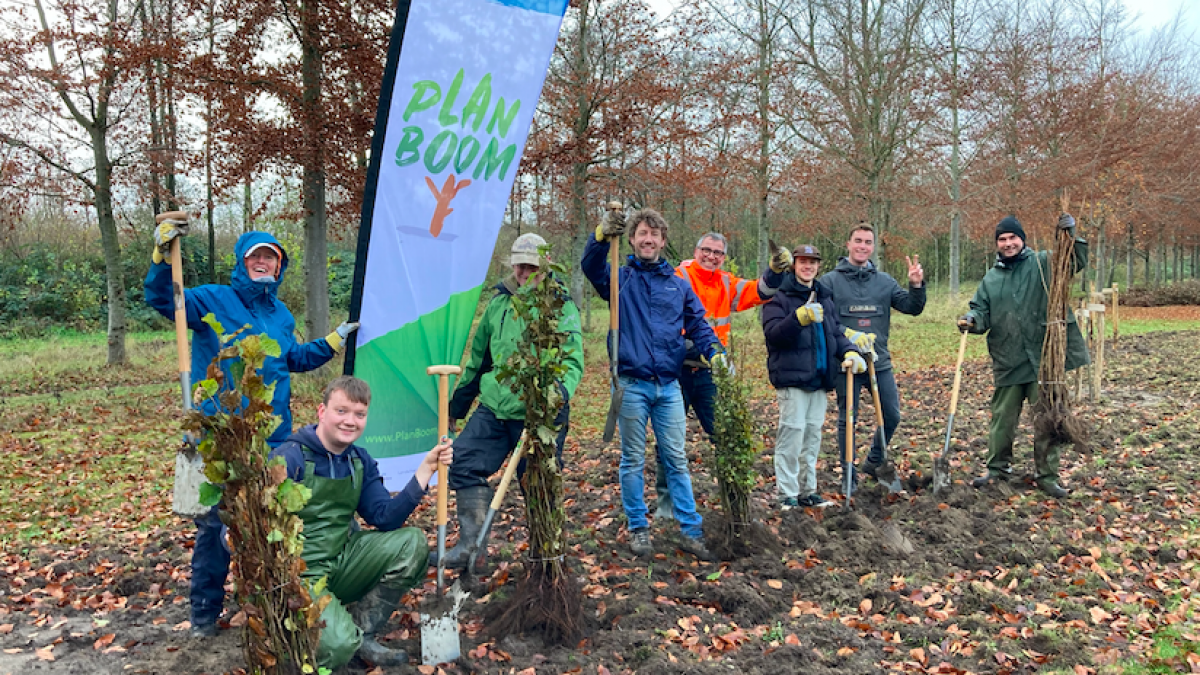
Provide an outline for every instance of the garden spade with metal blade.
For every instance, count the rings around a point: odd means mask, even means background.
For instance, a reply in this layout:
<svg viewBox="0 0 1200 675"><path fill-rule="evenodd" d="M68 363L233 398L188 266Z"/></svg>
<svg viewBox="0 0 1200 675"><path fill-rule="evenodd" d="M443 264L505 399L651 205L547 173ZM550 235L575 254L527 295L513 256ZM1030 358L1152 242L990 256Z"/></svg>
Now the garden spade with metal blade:
<svg viewBox="0 0 1200 675"><path fill-rule="evenodd" d="M620 383L618 374L619 354L619 276L620 242L619 238L610 241L610 328L608 336L608 342L610 349L611 385L612 392L602 440L607 443L613 439L623 400L624 390ZM608 203L608 209L613 212L618 212L624 208L621 202L613 201Z"/></svg>
<svg viewBox="0 0 1200 675"><path fill-rule="evenodd" d="M853 365L846 368L846 418L843 459L843 492L845 499L843 507L847 511L851 509L851 501L854 484L854 452L853 437L854 415L854 396L850 395L854 392L854 382Z"/></svg>
<svg viewBox="0 0 1200 675"><path fill-rule="evenodd" d="M876 479L887 488L890 493L898 493L904 490L896 474L895 466L889 456L886 436L875 367L876 355L872 352L868 361L868 369L873 400L876 426L876 434L884 450L884 460L876 470Z"/></svg>
<svg viewBox="0 0 1200 675"><path fill-rule="evenodd" d="M465 574L469 577L475 573L477 560L481 552L486 552L486 544L494 518L503 501L504 497L524 454L527 440L527 432L523 432L516 448L510 458L494 495L475 543L471 550Z"/></svg>
<svg viewBox="0 0 1200 675"><path fill-rule="evenodd" d="M454 661L459 658L461 651L458 618L458 611L468 594L457 580L446 598L444 592L444 582L448 512L448 486L449 480L447 465L439 463L437 469L437 524L438 528L437 545L438 552L437 581L437 600L434 607L427 613L420 612L422 661L426 666ZM448 438L449 426L449 376L461 374L462 370L459 366L439 365L427 367L427 374L438 376L438 439Z"/></svg>
<svg viewBox="0 0 1200 675"><path fill-rule="evenodd" d="M932 481L933 494L937 495L941 490L949 488L951 483L948 456L951 441L951 437L958 400L961 381L961 373L968 333L963 331L960 340L960 345L958 351L946 432L943 450L935 460Z"/></svg>

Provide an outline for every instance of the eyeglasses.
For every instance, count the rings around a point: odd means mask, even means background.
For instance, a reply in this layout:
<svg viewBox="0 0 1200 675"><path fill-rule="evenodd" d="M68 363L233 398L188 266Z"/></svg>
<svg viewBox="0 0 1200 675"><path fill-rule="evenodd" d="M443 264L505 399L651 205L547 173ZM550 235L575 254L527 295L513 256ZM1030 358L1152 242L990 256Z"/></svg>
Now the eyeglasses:
<svg viewBox="0 0 1200 675"><path fill-rule="evenodd" d="M703 254L716 257L724 257L727 253L723 250L716 250L705 247L702 247L698 249Z"/></svg>

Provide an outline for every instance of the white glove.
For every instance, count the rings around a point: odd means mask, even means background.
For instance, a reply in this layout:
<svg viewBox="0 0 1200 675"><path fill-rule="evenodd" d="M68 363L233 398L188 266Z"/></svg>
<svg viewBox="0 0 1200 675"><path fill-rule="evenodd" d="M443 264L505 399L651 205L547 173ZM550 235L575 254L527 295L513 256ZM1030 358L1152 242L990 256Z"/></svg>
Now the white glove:
<svg viewBox="0 0 1200 675"><path fill-rule="evenodd" d="M347 337L360 327L360 322L342 322L335 330L326 337L327 342L335 352L341 352Z"/></svg>
<svg viewBox="0 0 1200 675"><path fill-rule="evenodd" d="M848 351L844 356L844 360L841 366L843 370L851 369L854 374L863 374L867 369L867 364L861 355L856 352Z"/></svg>

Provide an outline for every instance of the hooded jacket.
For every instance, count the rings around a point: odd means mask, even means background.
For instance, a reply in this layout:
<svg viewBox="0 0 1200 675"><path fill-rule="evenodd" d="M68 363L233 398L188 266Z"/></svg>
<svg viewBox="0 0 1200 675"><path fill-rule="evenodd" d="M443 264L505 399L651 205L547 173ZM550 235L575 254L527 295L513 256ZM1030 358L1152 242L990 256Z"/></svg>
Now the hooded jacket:
<svg viewBox="0 0 1200 675"><path fill-rule="evenodd" d="M403 490L393 497L386 488L376 461L365 449L352 444L341 453L334 453L326 449L315 432L316 424L303 427L289 436L284 443L271 452L271 457L283 457L286 462L288 477L300 483L305 479L305 465L304 448L310 449L315 476L338 479L351 477L355 458L360 461L363 472L362 488L356 512L370 525L382 531L398 530L423 499L425 492L415 477L411 478Z"/></svg>
<svg viewBox="0 0 1200 675"><path fill-rule="evenodd" d="M334 351L324 338L301 344L295 339L295 318L276 294L288 267L287 253L283 253L276 280L261 283L252 281L245 266L245 254L254 245L267 242L285 250L275 237L265 232L248 232L240 236L235 247L235 264L229 285L210 284L185 290L186 323L193 332L191 347L191 376L193 385L206 378L207 368L221 348L219 336L201 319L211 312L228 334L250 325L238 338L254 334L265 334L279 343L281 357L267 357L260 373L266 385L275 387L272 405L281 422L266 441L273 447L284 441L292 431L292 418L290 410L290 373L308 371L323 365L333 357ZM174 318L170 264L152 264L144 283L145 301L169 320ZM231 360L222 362L226 389L232 388Z"/></svg>
<svg viewBox="0 0 1200 675"><path fill-rule="evenodd" d="M914 316L921 315L926 303L926 286L904 289L888 274L878 270L869 260L862 268L853 264L845 257L841 257L834 270L820 277L819 282L831 290L841 325L855 330L876 335L874 349L878 357L875 363L876 372L892 369L889 347L890 319L892 309Z"/></svg>
<svg viewBox="0 0 1200 675"><path fill-rule="evenodd" d="M995 387L1003 387L1029 383L1037 381L1043 342L1045 337L1048 294L1051 278L1050 253L1025 247L1009 264L1000 260L986 273L970 303L967 315L975 319L971 333L987 333L987 344L992 361ZM1089 356L1073 312L1068 310L1066 361L1065 366L1068 371L1089 363ZM1088 246L1085 240L1075 239L1075 272L1087 265Z"/></svg>
<svg viewBox="0 0 1200 675"><path fill-rule="evenodd" d="M663 259L648 264L631 255L619 271L619 338L618 375L665 384L675 381L680 376L686 351L685 338L694 342L701 355L710 359L721 350L719 339L705 320L705 309L687 281L677 276L673 267ZM587 243L580 266L601 299L610 300L610 269L608 261L609 243L596 241L593 233Z"/></svg>
<svg viewBox="0 0 1200 675"><path fill-rule="evenodd" d="M495 286L496 293L488 303L472 340L469 362L459 381L450 405L450 418L459 419L466 417L472 403L478 395L480 402L502 420L525 420L525 407L523 401L511 388L498 382L494 369L496 365L505 363L524 338L525 322L518 318L512 308L512 297L518 290L515 278L510 276ZM562 346L562 359L567 369L561 381L568 402L574 394L582 377L584 363L580 316L574 301L567 299L558 318L559 329L568 333L566 344Z"/></svg>
<svg viewBox="0 0 1200 675"><path fill-rule="evenodd" d="M807 391L834 390L835 374L839 372L841 363L847 351L857 351L843 333L830 291L819 283L814 283L816 294L815 299L825 309L823 322L801 326L795 312L812 298L813 287L806 286L791 273L786 273L784 280L774 298L763 307L761 318L768 355L767 365L770 382L776 388L799 388Z"/></svg>

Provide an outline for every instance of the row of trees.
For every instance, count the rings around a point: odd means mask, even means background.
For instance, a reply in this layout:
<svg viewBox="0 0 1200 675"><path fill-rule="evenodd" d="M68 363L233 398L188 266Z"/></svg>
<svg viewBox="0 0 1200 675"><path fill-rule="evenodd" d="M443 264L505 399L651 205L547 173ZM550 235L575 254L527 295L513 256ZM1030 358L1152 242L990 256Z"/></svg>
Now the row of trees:
<svg viewBox="0 0 1200 675"><path fill-rule="evenodd" d="M1189 159L1200 149L1200 115L1194 46L1172 29L1139 35L1120 0L693 0L662 19L641 0L573 0L564 25L513 194L509 218L514 231L536 226L581 251L597 205L613 197L663 210L682 255L701 232L716 228L731 236L743 267L764 265L768 238L838 247L853 223L867 219L878 227L882 263L916 251L952 289L984 272L991 249L991 226L1006 212L1021 215L1034 242L1049 242L1058 196L1065 189L1093 244L1094 281L1107 285L1118 265L1195 261L1200 235L1196 174ZM301 186L289 216L304 223L304 269L325 271L328 237L354 237L393 5L377 0L350 4L336 0L25 0L0 7L0 189L0 225L19 220L31 194L78 201L93 209L102 236L108 278L109 362L124 361L123 283L120 270L121 223L134 228L133 212L188 206L207 213L211 248L213 209L237 204L247 228L266 207L271 196L250 186L282 176ZM306 334L323 335L328 325L328 274L306 274ZM572 291L582 294L583 280L576 268Z"/></svg>

